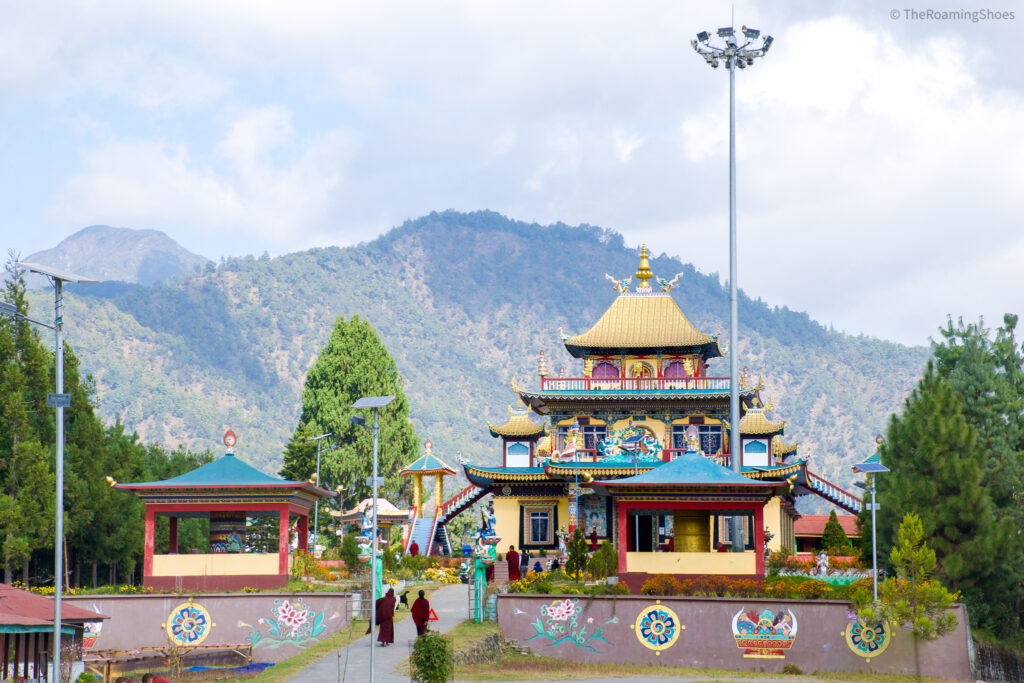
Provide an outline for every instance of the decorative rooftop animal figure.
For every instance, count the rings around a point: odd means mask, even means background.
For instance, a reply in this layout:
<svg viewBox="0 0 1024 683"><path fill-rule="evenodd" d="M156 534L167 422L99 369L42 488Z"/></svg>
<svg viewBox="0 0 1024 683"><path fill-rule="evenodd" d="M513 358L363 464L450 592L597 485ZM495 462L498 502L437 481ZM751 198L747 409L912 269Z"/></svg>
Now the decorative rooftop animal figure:
<svg viewBox="0 0 1024 683"><path fill-rule="evenodd" d="M620 293L624 293L628 291L629 284L631 283L631 278L626 279L623 281L618 280L614 278L609 274L605 274L606 279L610 280L613 284L616 291Z"/></svg>
<svg viewBox="0 0 1024 683"><path fill-rule="evenodd" d="M661 292L669 292L673 289L678 288L678 284L677 283L679 279L683 274L682 272L676 274L672 280L666 280L662 278L656 278L661 287Z"/></svg>

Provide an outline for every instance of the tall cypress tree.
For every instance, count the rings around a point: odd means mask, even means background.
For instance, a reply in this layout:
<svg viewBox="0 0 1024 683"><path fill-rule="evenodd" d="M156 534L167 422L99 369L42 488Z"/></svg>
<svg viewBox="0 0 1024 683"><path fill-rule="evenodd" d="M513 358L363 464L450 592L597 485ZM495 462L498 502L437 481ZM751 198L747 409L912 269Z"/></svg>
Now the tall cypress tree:
<svg viewBox="0 0 1024 683"><path fill-rule="evenodd" d="M833 508L823 530L822 543L823 549L831 553L845 554L850 546L849 540L846 534L838 520L835 510Z"/></svg>
<svg viewBox="0 0 1024 683"><path fill-rule="evenodd" d="M308 372L302 395L302 412L287 453L282 471L294 476L310 470L310 451L299 446L301 439L330 432L333 449L325 449L321 456L321 485L328 487L345 486L345 498L363 499L371 494L365 479L372 474L372 435L370 431L350 422L349 418L357 414L366 418L367 426L372 425L372 411L353 411L350 405L360 398L367 396L395 395L394 401L379 411L379 475L386 479L381 495L394 499L407 494L411 482L398 476L398 472L417 457L418 441L409 417L408 402L402 390L402 379L394 362L377 333L367 321L355 315L349 322L341 315L336 323L329 340ZM316 448L311 449L314 470Z"/></svg>
<svg viewBox="0 0 1024 683"><path fill-rule="evenodd" d="M960 401L953 389L936 374L933 363L929 362L921 382L906 401L903 414L891 418L885 442L880 446L882 460L892 472L878 478L876 485L881 506L878 521L880 555L895 543L898 524L908 512L920 516L925 540L935 551L939 566L938 577L952 589L962 591L972 606L983 605L985 591L996 577L1000 555L1009 539L1008 525L997 520L989 494L984 485L985 454L977 448L978 434L962 414Z"/></svg>

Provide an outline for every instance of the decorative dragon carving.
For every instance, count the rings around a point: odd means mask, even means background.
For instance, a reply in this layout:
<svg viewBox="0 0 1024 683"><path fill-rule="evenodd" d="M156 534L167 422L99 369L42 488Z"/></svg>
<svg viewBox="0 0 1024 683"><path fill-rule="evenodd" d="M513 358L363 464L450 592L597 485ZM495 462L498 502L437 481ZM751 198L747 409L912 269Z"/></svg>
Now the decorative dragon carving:
<svg viewBox="0 0 1024 683"><path fill-rule="evenodd" d="M628 291L628 287L631 282L631 277L621 281L614 278L610 274L605 274L605 278L611 281L616 291L620 293L625 293Z"/></svg>
<svg viewBox="0 0 1024 683"><path fill-rule="evenodd" d="M680 272L675 275L671 280L666 280L662 278L656 278L660 286L662 292L669 292L673 289L678 288L677 282L684 273Z"/></svg>

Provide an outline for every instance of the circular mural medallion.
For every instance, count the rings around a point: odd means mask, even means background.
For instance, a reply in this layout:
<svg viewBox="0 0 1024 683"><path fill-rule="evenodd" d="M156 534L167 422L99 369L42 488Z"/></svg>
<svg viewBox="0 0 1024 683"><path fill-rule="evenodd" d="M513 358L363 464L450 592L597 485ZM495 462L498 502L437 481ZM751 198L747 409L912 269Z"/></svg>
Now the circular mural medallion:
<svg viewBox="0 0 1024 683"><path fill-rule="evenodd" d="M886 622L878 621L869 623L859 620L849 625L844 635L848 647L855 653L863 657L868 658L877 656L884 652L888 647L892 638L891 630Z"/></svg>
<svg viewBox="0 0 1024 683"><path fill-rule="evenodd" d="M635 635L644 646L658 653L672 646L678 638L680 633L685 627L681 625L675 612L671 609L659 604L644 608L638 616L634 625Z"/></svg>
<svg viewBox="0 0 1024 683"><path fill-rule="evenodd" d="M191 602L187 602L179 605L172 610L166 622L166 631L171 641L178 645L196 645L202 642L209 634L210 630L214 625L208 611L201 605Z"/></svg>

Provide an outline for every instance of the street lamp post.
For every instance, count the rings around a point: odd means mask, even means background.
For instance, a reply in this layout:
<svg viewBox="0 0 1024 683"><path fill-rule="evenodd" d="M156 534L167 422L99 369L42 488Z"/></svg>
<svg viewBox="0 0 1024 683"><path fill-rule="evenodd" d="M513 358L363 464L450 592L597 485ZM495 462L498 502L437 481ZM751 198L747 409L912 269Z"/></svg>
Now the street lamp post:
<svg viewBox="0 0 1024 683"><path fill-rule="evenodd" d="M325 433L306 440L309 441L316 441L317 445L316 485L320 486L321 448L322 440L333 435L331 433ZM316 551L319 532L318 521L318 512L319 496L315 502L313 544L313 556L316 557Z"/></svg>
<svg viewBox="0 0 1024 683"><path fill-rule="evenodd" d="M372 510L371 571L370 631L371 635L370 646L370 683L375 682L375 649L373 645L373 635L375 628L376 578L374 574L376 570L378 533L377 503L378 493L378 452L379 430L379 410L394 400L395 396L380 396L376 397L364 397L359 399L352 405L353 409L373 408L373 425L371 429L373 436ZM359 416L350 417L350 421L365 428L367 427L365 419Z"/></svg>
<svg viewBox="0 0 1024 683"><path fill-rule="evenodd" d="M15 264L16 268L40 274L49 278L54 288L55 296L53 325L30 319L20 314L10 304L3 306L3 312L18 318L23 318L55 331L55 359L56 393L47 397L47 405L56 408L56 429L55 490L56 496L54 597L53 680L59 680L61 652L62 610L63 545L64 535L63 525L64 433L64 408L70 406L70 395L64 394L63 377L63 282L69 282L78 284L93 283L98 281L72 273L33 263L21 262Z"/></svg>
<svg viewBox="0 0 1024 683"><path fill-rule="evenodd" d="M854 465L853 472L866 474L867 484L858 481L854 484L870 493L870 503L868 503L871 513L872 537L872 558L873 598L877 603L878 597L876 531L876 511L879 507L876 501L874 479L874 475L890 471L889 469L877 462L868 461Z"/></svg>
<svg viewBox="0 0 1024 683"><path fill-rule="evenodd" d="M759 30L744 27L741 32L745 41L742 45L738 43L736 33L732 27L718 29L717 35L724 43L724 47L710 44L711 35L706 31L701 31L691 43L692 47L713 68L717 69L720 61L724 62L730 77L729 134L729 240L730 262L730 332L729 349L730 371L730 459L733 471L741 472L738 376L738 298L736 232L736 197L735 128L735 70L752 66L755 57L764 57L774 39L770 36L761 37ZM732 551L743 552L746 544L741 541L742 531L742 519L734 514L731 525ZM756 42L761 44L757 47L751 47Z"/></svg>

